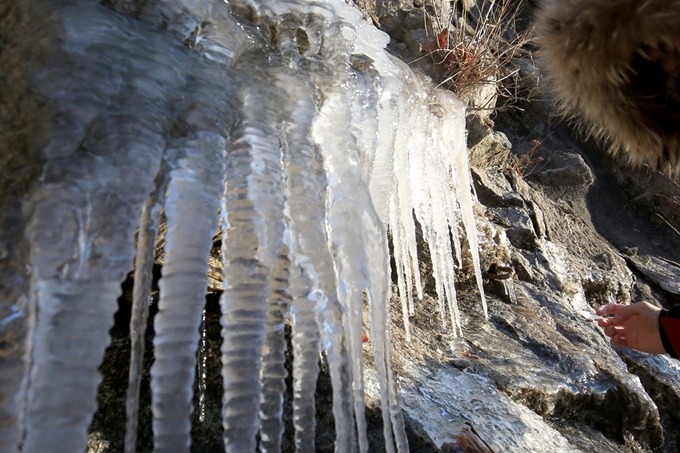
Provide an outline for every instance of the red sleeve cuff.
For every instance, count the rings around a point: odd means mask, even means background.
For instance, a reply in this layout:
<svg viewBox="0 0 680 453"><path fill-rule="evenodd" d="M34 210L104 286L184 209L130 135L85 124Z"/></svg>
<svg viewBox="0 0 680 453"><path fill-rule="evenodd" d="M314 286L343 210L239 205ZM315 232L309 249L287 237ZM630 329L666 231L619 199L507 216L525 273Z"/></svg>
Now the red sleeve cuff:
<svg viewBox="0 0 680 453"><path fill-rule="evenodd" d="M680 306L678 307L674 307L670 310L662 310L659 317L659 329L662 342L666 352L674 358L679 358L680 348Z"/></svg>

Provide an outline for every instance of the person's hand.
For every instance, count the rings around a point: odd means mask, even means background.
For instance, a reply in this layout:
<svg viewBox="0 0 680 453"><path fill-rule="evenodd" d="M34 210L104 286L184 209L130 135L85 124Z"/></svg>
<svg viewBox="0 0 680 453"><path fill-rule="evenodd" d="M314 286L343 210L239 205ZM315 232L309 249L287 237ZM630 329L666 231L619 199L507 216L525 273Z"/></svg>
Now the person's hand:
<svg viewBox="0 0 680 453"><path fill-rule="evenodd" d="M646 302L642 302L629 305L610 304L597 308L596 313L603 317L598 320L598 324L603 327L606 335L611 338L611 342L616 345L651 353L662 353L666 352L661 340L659 329L659 317L661 310ZM608 315L615 315L612 317L605 317Z"/></svg>

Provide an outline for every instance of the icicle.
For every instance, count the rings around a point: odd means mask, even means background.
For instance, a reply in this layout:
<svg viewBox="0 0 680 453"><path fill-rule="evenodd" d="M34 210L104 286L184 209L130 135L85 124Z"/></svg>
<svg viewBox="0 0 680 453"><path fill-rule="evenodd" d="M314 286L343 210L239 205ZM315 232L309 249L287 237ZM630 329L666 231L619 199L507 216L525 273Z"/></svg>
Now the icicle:
<svg viewBox="0 0 680 453"><path fill-rule="evenodd" d="M402 309L402 316L405 332L406 341L410 342L411 338L409 302L412 298L412 294L406 288L406 280L411 276L403 266L408 265L408 260L403 259L404 251L403 249L405 233L403 230L403 226L400 221L399 205L396 199L392 198L390 201L389 221L392 226L392 237L393 251L396 268L398 293Z"/></svg>
<svg viewBox="0 0 680 453"><path fill-rule="evenodd" d="M381 398L381 407L383 419L383 429L385 440L385 446L388 453L394 452L394 444L395 438L398 452L407 452L408 448L404 426L400 419L400 410L390 403L390 380L393 380L393 375L390 349L391 345L388 323L390 294L389 265L389 257L387 251L387 238L383 226L376 216L365 215L363 219L364 226L366 233L366 252L367 266L370 276L370 280L368 292L368 301L371 318L371 340L374 348L375 364L379 382Z"/></svg>
<svg viewBox="0 0 680 453"><path fill-rule="evenodd" d="M280 259L286 263L281 269L270 274L270 283L273 293L268 307L267 314L266 332L262 357L260 412L261 423L260 432L260 451L264 453L275 453L281 451L281 439L284 431L282 418L284 395L286 388L285 380L288 374L285 367L285 353L286 349L285 330L285 322L290 304L290 296L288 292L289 273L288 268L289 264L284 254Z"/></svg>
<svg viewBox="0 0 680 453"><path fill-rule="evenodd" d="M310 129L316 110L310 87L300 81L300 77L294 73L290 75L281 72L277 80L278 86L287 91L289 99L295 100L285 108L284 115L288 123L285 129L284 142L284 163L287 177L289 225L292 259L307 282L307 290L298 289L302 304L314 303L314 314L298 310L293 321L294 326L299 322L307 328L314 326L303 315L313 315L326 351L333 390L333 409L336 431L336 451L355 445L351 402L352 398L349 371L348 353L344 341L345 335L342 323L342 311L336 293L336 282L325 229L325 200L327 184L323 166L323 156L314 149L310 141ZM316 421L312 418L304 419L299 411L300 416L296 418L296 430L311 431ZM318 372L318 356L307 362L312 370L298 370L311 381L313 374ZM296 385L300 392L304 391L313 398L316 386ZM311 349L318 350L313 342L306 342ZM298 62L294 58L291 66L296 67ZM303 434L314 439L313 434ZM307 417L313 416L313 412L308 412ZM309 28L315 26L308 22Z"/></svg>
<svg viewBox="0 0 680 453"><path fill-rule="evenodd" d="M225 140L220 135L206 131L201 131L178 143L165 153L169 163L173 168L170 173L166 205L167 230L165 244L165 262L159 283L160 293L159 309L154 322L155 331L154 344L155 360L151 370L151 377L154 447L156 452L172 451L176 452L189 451L190 441L190 419L201 313L207 287L208 258L217 223L218 201L222 184L222 157L225 147Z"/></svg>
<svg viewBox="0 0 680 453"><path fill-rule="evenodd" d="M483 286L476 224L473 208L474 200L472 190L469 161L465 139L465 135L459 132L465 128L465 121L464 108L461 102L450 93L439 91L438 95L443 105L448 106L446 117L450 123L442 125L442 140L453 145L453 152L449 153L454 157L450 161L449 171L453 176L454 185L457 189L459 203L468 243L471 252L476 279L485 317L488 318L488 311Z"/></svg>
<svg viewBox="0 0 680 453"><path fill-rule="evenodd" d="M289 234L286 241L290 244L292 260L295 264L290 275L290 291L292 298L291 313L293 360L293 422L295 430L294 443L298 452L315 452L316 419L315 392L319 372L320 330L316 318L316 302L312 296L313 287L319 282L314 280L317 276L299 253L304 246L298 242L302 239L293 234ZM291 106L283 107L282 118L284 125L282 139L284 155L284 168L287 172L289 193L288 214L288 225L294 230L287 230L291 233L301 227L299 223L301 211L308 215L308 211L300 209L300 194L296 185L299 179L313 177L307 173L299 174L303 169L291 165L291 157L301 154L307 159L311 159L309 137L309 126L315 112L309 88L290 72L296 72L302 62L297 36L298 28L304 20L294 15L286 15L277 23L277 40L280 52L286 59L290 71L278 72L275 80L277 87L286 93L288 98L295 101ZM320 225L310 225L307 220L303 228L317 232ZM316 204L320 206L323 192L316 192ZM301 262L305 265L304 269L300 267Z"/></svg>
<svg viewBox="0 0 680 453"><path fill-rule="evenodd" d="M112 324L121 282L129 269L134 254L133 239L136 222L147 194L151 192L152 180L158 169L163 141L160 136L147 129L148 123L140 120L134 124L118 119L102 125L110 134L87 143L88 151L46 164L43 186L35 191L31 198L26 234L31 244L31 261L33 272L33 292L37 306L36 326L32 338L31 368L27 393L26 434L23 451L32 452L52 451L54 444L65 451L84 451L87 441L87 429L96 408L96 391L101 378L97 371L109 341L108 330ZM113 203L100 203L101 199L117 200Z"/></svg>
<svg viewBox="0 0 680 453"><path fill-rule="evenodd" d="M294 270L290 275L292 301L291 312L293 359L293 418L295 430L295 443L297 451L306 452L315 452L314 442L315 436L315 390L319 369L318 364L320 347L319 336L319 327L316 321L316 302L310 298L310 290L313 283L310 279L315 273L308 274L299 267L294 265ZM281 113L281 119L285 124L282 135L285 167L288 172L292 169L289 160L290 155L302 153L306 159L310 159L308 133L314 109L308 88L281 68L274 76L276 86L283 92L287 92L287 98L293 100L292 107L286 104ZM299 55L295 38L295 26L299 21L291 16L286 16L286 22L279 22L278 43L282 52L289 60L289 66L296 67L299 62ZM289 214L295 218L298 214L299 192L293 188L290 194ZM278 396L278 420L272 419L269 424L277 423L279 439L281 434L280 408L284 382L280 380L281 392ZM300 247L296 238L289 236L288 240L294 256ZM309 178L309 174L300 174L296 171L289 175L289 181L300 177ZM267 445L263 443L269 451L277 451L278 443ZM261 435L264 441L265 420L263 418ZM298 226L295 220L289 219L289 224ZM283 343L283 326L281 326L281 343ZM305 228L310 229L315 227L306 223ZM279 352L283 360L283 349ZM294 261L301 262L299 257ZM312 192L319 196L320 192Z"/></svg>
<svg viewBox="0 0 680 453"><path fill-rule="evenodd" d="M300 268L291 278L291 289L293 293L293 303L291 309L291 317L293 324L292 340L294 356L293 368L294 378L293 393L294 399L293 401L296 451L311 453L315 451L315 418L316 414L315 405L315 392L317 379L319 372L319 358L320 344L319 331L315 315L315 302L310 293L310 281Z"/></svg>
<svg viewBox="0 0 680 453"><path fill-rule="evenodd" d="M361 226L363 211L373 209L368 193L368 189L362 181L357 167L351 163L357 161L359 151L353 137L347 130L350 119L350 109L345 100L349 93L341 86L326 87L326 97L313 127L313 137L322 149L328 174L330 174L327 217L329 236L334 255L337 279L339 283L339 299L345 310L344 323L349 346L352 368L354 399L354 409L360 449L362 453L367 451L368 447L363 384L363 369L362 356L363 352L362 329L363 291L367 284L364 254L361 245L363 237L362 232L354 230ZM341 50L328 58L336 60L334 69L340 73L343 58L348 57ZM342 30L343 25L339 25L338 35L349 34L349 30Z"/></svg>
<svg viewBox="0 0 680 453"><path fill-rule="evenodd" d="M156 190L150 194L143 209L138 233L135 263L132 309L130 324L131 350L128 391L126 401L126 420L125 453L134 453L136 448L140 389L144 355L144 339L148 318L153 265L155 256L155 247L160 218L166 187L163 176L159 176Z"/></svg>
<svg viewBox="0 0 680 453"><path fill-rule="evenodd" d="M337 275L338 280L344 288L340 288L340 300L347 313L346 327L352 367L354 398L354 408L358 434L359 446L362 453L368 451L367 428L365 417L365 401L363 379L363 343L362 336L363 320L363 291L360 289L366 285L366 280L364 265L365 261L356 232L346 228L352 224L354 229L361 221L354 207L354 202L337 198L331 201L329 211L330 236L337 253L336 257Z"/></svg>
<svg viewBox="0 0 680 453"><path fill-rule="evenodd" d="M242 120L234 135L227 162L227 180L222 209L223 223L223 248L225 290L220 301L222 308L222 373L224 384L223 422L225 447L228 452L250 452L255 451L261 388L260 380L268 307L278 297L279 285L271 279L285 269L283 234L283 209L284 205L282 155L281 144L275 128L280 118L279 109L283 101L281 94L270 86L267 71L275 71L276 61L267 61L261 53L241 56L239 68L246 74L256 76L257 83L245 80L239 91L242 103Z"/></svg>

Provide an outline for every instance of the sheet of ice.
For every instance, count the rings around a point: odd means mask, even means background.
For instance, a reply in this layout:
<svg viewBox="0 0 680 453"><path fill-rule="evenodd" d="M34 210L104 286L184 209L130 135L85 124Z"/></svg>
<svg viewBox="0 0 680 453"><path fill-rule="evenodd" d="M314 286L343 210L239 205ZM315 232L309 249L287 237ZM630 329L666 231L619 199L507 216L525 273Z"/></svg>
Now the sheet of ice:
<svg viewBox="0 0 680 453"><path fill-rule="evenodd" d="M580 451L573 447L565 437L545 423L540 416L523 406L513 401L484 376L457 370L444 368L433 371L416 366L407 366L401 381L404 397L403 406L406 413L420 422L422 427L437 446L441 448L443 444L459 445L458 436L462 435L471 428L476 432L478 437L485 441L492 451L522 452L535 451L558 453ZM420 395L416 399L410 395Z"/></svg>

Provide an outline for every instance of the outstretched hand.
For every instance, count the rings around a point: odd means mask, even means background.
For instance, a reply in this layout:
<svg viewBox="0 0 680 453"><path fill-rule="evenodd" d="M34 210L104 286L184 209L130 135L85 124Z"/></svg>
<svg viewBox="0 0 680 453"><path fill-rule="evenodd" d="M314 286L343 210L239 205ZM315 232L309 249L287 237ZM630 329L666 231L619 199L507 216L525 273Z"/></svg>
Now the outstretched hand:
<svg viewBox="0 0 680 453"><path fill-rule="evenodd" d="M662 353L666 352L661 340L659 329L659 316L661 310L646 302L642 302L629 305L610 304L597 308L596 313L604 318L598 319L598 324L603 327L606 335L611 338L611 342L616 345L651 353ZM615 315L612 317L604 317L608 315Z"/></svg>

